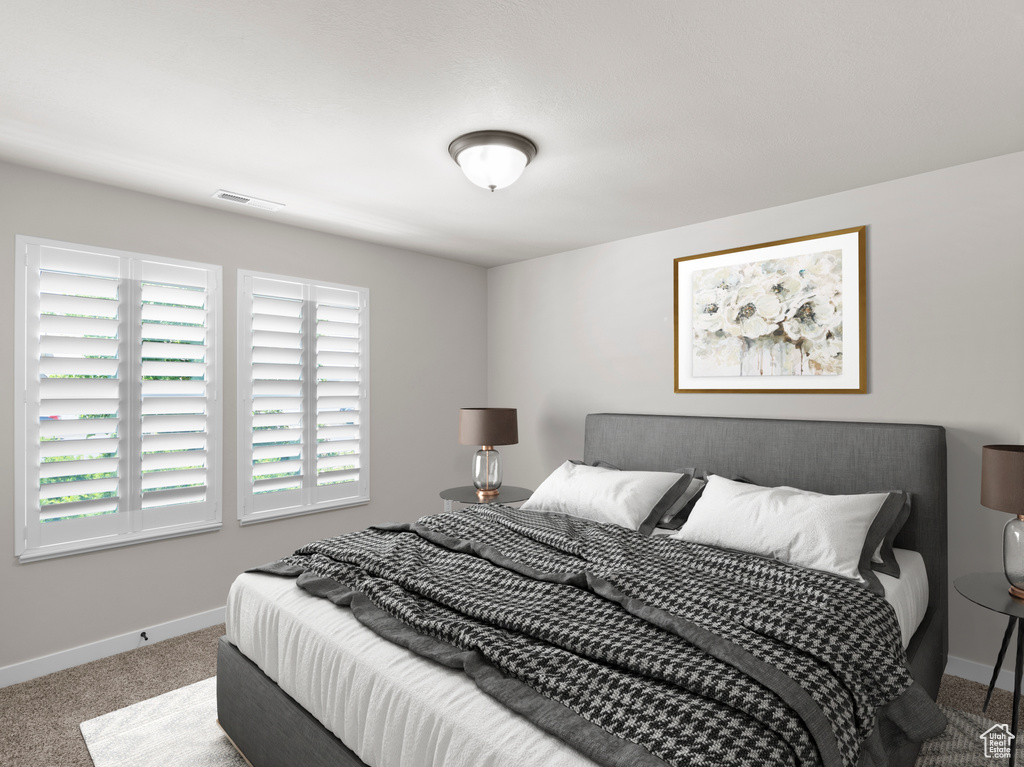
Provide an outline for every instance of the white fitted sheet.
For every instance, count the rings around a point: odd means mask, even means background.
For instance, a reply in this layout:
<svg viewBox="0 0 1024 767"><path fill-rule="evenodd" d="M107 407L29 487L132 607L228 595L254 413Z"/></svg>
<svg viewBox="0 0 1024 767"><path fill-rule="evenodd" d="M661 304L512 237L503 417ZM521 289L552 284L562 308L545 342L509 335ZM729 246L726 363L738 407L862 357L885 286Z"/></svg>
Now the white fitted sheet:
<svg viewBox="0 0 1024 767"><path fill-rule="evenodd" d="M885 590L885 598L893 606L901 629L903 645L905 649L925 616L929 598L929 590L925 561L919 552L902 549L893 549L894 553L900 568L900 575L899 579L880 573L876 573Z"/></svg>
<svg viewBox="0 0 1024 767"><path fill-rule="evenodd" d="M540 763L552 767L596 767L595 763L489 697L468 676L425 659L382 638L358 622L349 611L297 588L294 579L256 573L240 574L229 591L226 616L227 638L285 691L351 748L364 762L375 767L511 767ZM905 648L924 615L929 595L924 560L917 552L895 549L902 577L879 576L899 620Z"/></svg>
<svg viewBox="0 0 1024 767"><path fill-rule="evenodd" d="M595 763L489 697L464 672L448 669L389 642L359 623L349 611L297 588L295 579L248 572L238 577L229 591L226 620L228 639L274 681L354 751L366 763L375 767L516 767L523 765L549 765L553 767L597 767Z"/></svg>

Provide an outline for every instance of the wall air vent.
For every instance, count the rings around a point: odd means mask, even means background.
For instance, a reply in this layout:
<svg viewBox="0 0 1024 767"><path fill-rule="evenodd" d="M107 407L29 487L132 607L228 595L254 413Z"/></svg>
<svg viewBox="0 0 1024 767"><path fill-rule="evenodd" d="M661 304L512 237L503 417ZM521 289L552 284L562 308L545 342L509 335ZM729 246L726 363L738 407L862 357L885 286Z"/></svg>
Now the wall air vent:
<svg viewBox="0 0 1024 767"><path fill-rule="evenodd" d="M263 210L272 211L276 211L284 207L284 204L269 201L249 196L226 191L227 190L219 190L211 197Z"/></svg>

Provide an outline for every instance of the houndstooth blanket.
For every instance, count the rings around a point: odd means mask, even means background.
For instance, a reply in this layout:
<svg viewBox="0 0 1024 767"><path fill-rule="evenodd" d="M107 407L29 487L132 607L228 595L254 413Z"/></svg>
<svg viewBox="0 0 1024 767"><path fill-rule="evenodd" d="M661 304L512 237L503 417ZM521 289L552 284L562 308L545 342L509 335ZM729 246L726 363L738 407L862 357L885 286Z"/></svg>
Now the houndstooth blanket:
<svg viewBox="0 0 1024 767"><path fill-rule="evenodd" d="M466 670L482 689L598 762L613 767L656 765L820 765L842 767L887 764L880 733L884 729L917 742L942 732L946 719L908 673L895 614L886 600L847 580L757 557L634 532L561 515L482 506L420 519L414 524L385 525L312 543L260 571L299 577L299 585L314 594L351 607L360 620L385 637L447 665Z"/></svg>

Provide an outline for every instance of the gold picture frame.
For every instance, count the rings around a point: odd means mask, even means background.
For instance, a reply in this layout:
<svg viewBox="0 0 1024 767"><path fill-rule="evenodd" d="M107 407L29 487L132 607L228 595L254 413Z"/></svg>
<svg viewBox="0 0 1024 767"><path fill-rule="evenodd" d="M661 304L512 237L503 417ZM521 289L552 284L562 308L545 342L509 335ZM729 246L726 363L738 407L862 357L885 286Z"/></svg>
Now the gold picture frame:
<svg viewBox="0 0 1024 767"><path fill-rule="evenodd" d="M675 393L867 393L866 226L852 228L678 258L674 260L674 297Z"/></svg>

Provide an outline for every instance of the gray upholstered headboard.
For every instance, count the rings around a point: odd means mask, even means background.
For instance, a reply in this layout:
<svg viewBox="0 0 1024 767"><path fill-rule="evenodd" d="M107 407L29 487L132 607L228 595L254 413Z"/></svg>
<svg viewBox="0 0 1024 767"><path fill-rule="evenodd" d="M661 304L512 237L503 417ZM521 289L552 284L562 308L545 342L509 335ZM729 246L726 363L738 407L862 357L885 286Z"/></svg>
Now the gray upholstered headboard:
<svg viewBox="0 0 1024 767"><path fill-rule="evenodd" d="M586 418L584 460L604 460L624 470L670 470L689 467L726 476L740 475L758 485L775 486L785 485L829 494L904 490L912 494L912 512L896 541L896 546L920 551L926 563L929 580L929 610L908 652L913 658L927 632L930 677L939 663L944 667L947 649L947 503L945 430L938 426L897 424L622 414L590 414Z"/></svg>

